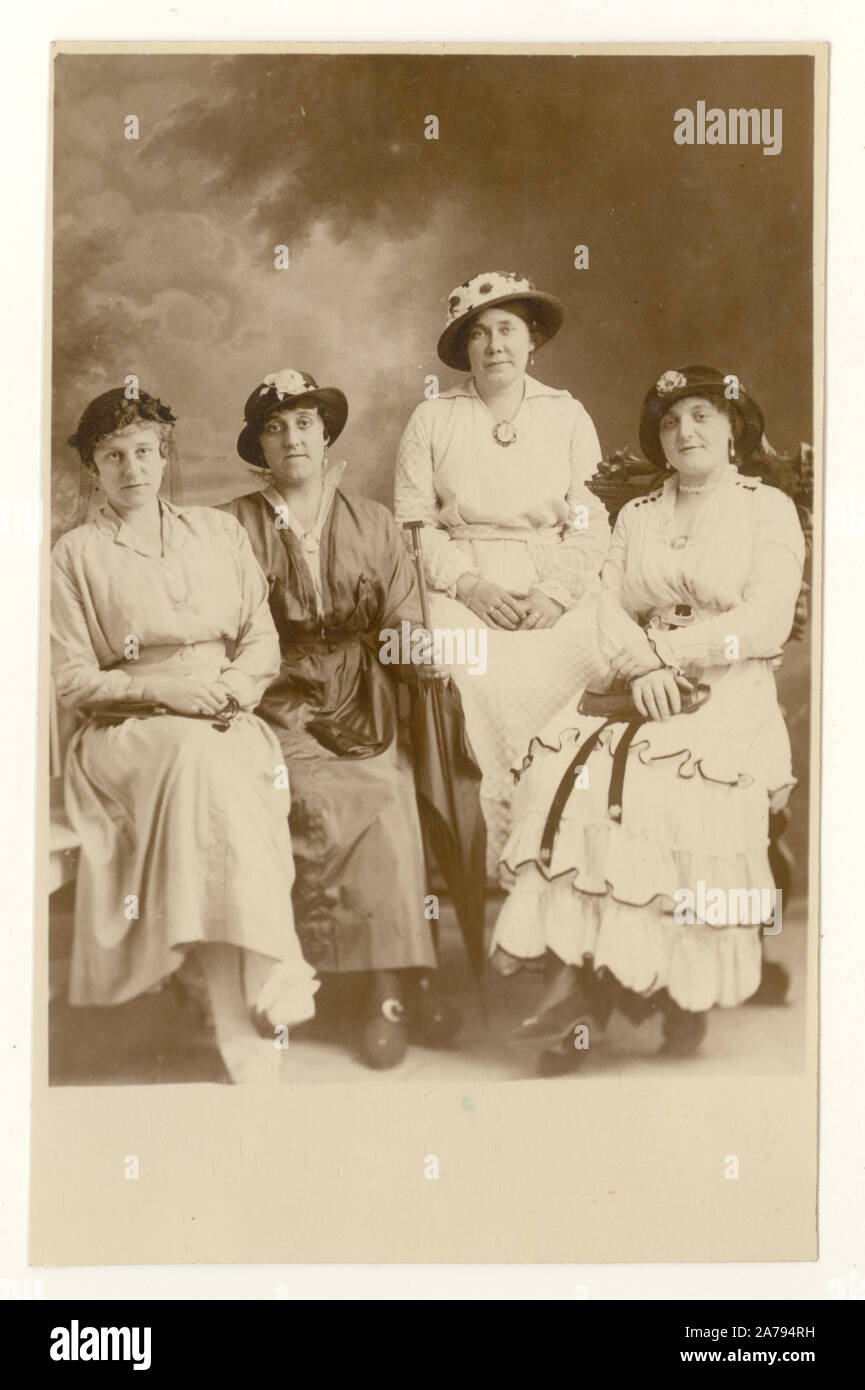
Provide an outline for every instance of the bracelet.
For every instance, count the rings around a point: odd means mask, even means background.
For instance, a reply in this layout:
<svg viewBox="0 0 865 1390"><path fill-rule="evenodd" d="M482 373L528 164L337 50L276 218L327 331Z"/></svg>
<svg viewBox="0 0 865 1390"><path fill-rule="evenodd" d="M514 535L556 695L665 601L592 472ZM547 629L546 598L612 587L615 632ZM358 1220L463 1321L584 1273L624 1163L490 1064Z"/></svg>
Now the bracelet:
<svg viewBox="0 0 865 1390"><path fill-rule="evenodd" d="M464 597L462 601L466 607L471 608L472 601L482 582L482 576L478 576L474 584L468 594Z"/></svg>

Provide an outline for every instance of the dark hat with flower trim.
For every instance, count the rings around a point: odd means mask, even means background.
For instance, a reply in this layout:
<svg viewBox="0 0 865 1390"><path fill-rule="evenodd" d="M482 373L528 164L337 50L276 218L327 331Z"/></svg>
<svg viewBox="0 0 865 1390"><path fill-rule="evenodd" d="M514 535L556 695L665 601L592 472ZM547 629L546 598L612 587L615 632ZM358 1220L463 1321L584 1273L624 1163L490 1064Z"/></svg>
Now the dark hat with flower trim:
<svg viewBox="0 0 865 1390"><path fill-rule="evenodd" d="M334 387L319 387L312 376L307 372L286 368L279 372L268 374L249 396L244 409L245 424L237 440L237 450L241 458L256 467L266 468L258 437L264 425L274 413L307 404L318 406L330 444L343 431L348 413L348 402L342 391Z"/></svg>
<svg viewBox="0 0 865 1390"><path fill-rule="evenodd" d="M553 337L563 323L564 311L560 301L548 294L538 291L532 282L516 273L495 271L480 274L456 287L449 296L447 324L438 342L438 355L445 364L461 371L470 371L470 365L465 342L465 330L472 319L488 308L505 305L510 301L522 301L531 305L538 328L538 347Z"/></svg>
<svg viewBox="0 0 865 1390"><path fill-rule="evenodd" d="M647 459L663 468L669 467L660 440L660 421L674 403L689 396L702 396L730 407L739 419L737 452L747 459L760 445L765 430L761 409L748 394L737 376L707 366L695 365L665 371L651 387L643 403L639 431L640 444Z"/></svg>
<svg viewBox="0 0 865 1390"><path fill-rule="evenodd" d="M94 448L99 441L139 420L159 424L174 424L176 419L169 407L145 391L139 391L137 396L130 397L127 393L127 388L122 386L108 390L92 400L84 410L75 433L68 438L68 444L79 451L82 462L85 466L91 465Z"/></svg>

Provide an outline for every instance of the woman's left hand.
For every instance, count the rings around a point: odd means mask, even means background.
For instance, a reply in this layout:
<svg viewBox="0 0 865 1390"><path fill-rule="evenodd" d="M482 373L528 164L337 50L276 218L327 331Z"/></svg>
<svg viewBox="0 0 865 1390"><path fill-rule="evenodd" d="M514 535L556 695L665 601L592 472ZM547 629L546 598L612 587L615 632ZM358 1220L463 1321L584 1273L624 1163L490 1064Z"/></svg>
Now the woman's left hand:
<svg viewBox="0 0 865 1390"><path fill-rule="evenodd" d="M529 611L527 616L521 624L521 630L547 628L553 626L563 614L565 610L562 605L538 589L531 589L523 600Z"/></svg>
<svg viewBox="0 0 865 1390"><path fill-rule="evenodd" d="M638 710L651 720L663 721L682 712L681 693L682 689L693 690L691 683L677 676L670 668L664 667L649 672L635 680L631 686L634 703Z"/></svg>

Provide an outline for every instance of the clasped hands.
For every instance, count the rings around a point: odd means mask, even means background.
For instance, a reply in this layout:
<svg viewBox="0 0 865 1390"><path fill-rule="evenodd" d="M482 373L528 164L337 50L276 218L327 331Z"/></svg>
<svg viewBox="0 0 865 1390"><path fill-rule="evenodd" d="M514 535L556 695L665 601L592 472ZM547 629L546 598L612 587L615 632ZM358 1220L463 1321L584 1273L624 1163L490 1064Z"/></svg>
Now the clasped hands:
<svg viewBox="0 0 865 1390"><path fill-rule="evenodd" d="M565 611L562 605L535 587L524 595L517 595L490 581L482 580L478 584L473 576L470 584L459 584L460 597L474 613L490 626L511 630L528 630L552 627Z"/></svg>
<svg viewBox="0 0 865 1390"><path fill-rule="evenodd" d="M190 679L163 677L148 683L148 696L158 703L165 704L171 711L184 715L215 715L224 709L232 693L220 680Z"/></svg>
<svg viewBox="0 0 865 1390"><path fill-rule="evenodd" d="M634 703L639 712L649 719L662 722L680 713L682 708L682 692L692 694L695 686L687 678L664 665L659 657L650 648L647 653L636 656L623 647L612 659L610 664L615 676L630 684Z"/></svg>

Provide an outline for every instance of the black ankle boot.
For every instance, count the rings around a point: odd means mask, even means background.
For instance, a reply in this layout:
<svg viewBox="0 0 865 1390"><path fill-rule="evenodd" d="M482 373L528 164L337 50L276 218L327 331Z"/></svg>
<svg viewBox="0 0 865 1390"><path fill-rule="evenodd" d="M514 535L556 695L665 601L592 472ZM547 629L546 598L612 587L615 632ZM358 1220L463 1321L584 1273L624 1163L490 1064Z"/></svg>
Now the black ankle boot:
<svg viewBox="0 0 865 1390"><path fill-rule="evenodd" d="M415 982L411 998L409 1016L409 1026L412 1040L431 1048L447 1048L455 1039L462 1025L462 1019L459 1013L446 1001L439 994L432 976L424 972Z"/></svg>
<svg viewBox="0 0 865 1390"><path fill-rule="evenodd" d="M687 1011L672 1003L664 1012L663 1027L663 1043L659 1051L661 1055L688 1057L695 1055L707 1032L707 1013Z"/></svg>
<svg viewBox="0 0 865 1390"><path fill-rule="evenodd" d="M359 1048L364 1061L373 1069L387 1069L398 1065L405 1057L408 1047L408 1033L406 1023L406 1013L400 982L395 972L374 972L360 1033Z"/></svg>
<svg viewBox="0 0 865 1390"><path fill-rule="evenodd" d="M554 1045L543 1050L538 1059L538 1074L543 1077L555 1077L575 1072L582 1067L588 1049L575 1046L575 1028L580 1025L576 1023L557 1039ZM591 1028L591 1021L584 1017L579 1022Z"/></svg>

